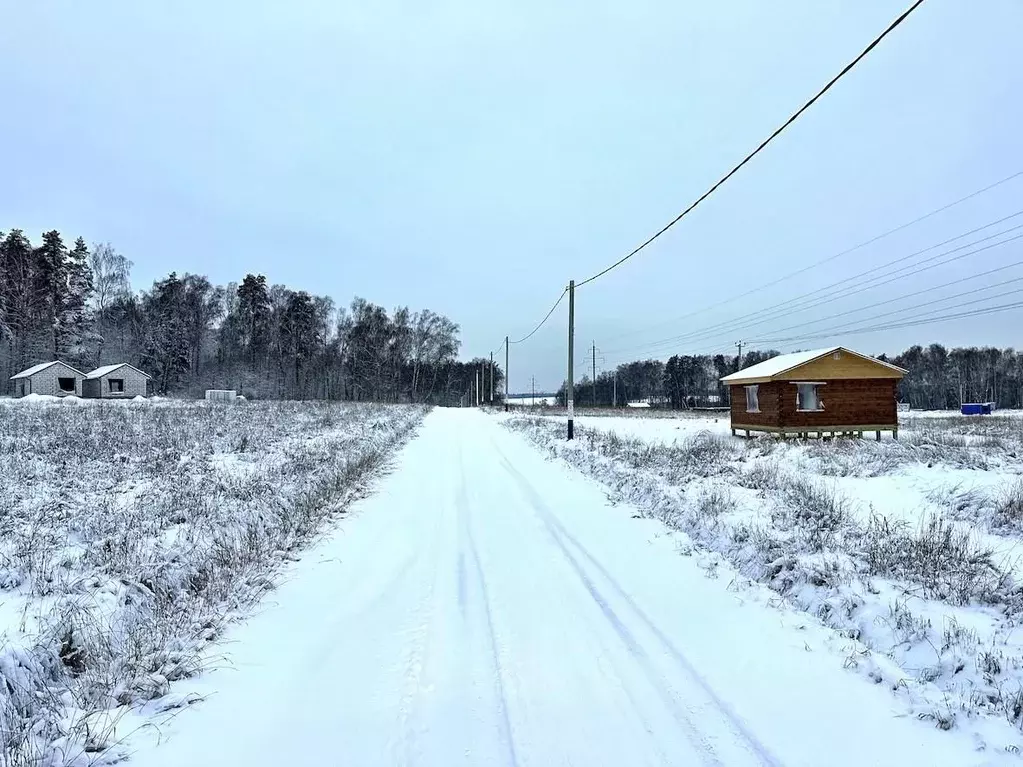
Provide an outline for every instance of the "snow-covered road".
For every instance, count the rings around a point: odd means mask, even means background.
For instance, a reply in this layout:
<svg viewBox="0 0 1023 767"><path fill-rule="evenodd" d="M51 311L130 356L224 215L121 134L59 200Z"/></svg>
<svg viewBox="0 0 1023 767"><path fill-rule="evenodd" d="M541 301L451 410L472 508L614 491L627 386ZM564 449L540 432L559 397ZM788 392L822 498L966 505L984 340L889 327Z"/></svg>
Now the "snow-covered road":
<svg viewBox="0 0 1023 767"><path fill-rule="evenodd" d="M762 604L742 601L725 579L708 578L691 557L681 557L663 528L626 507L610 507L598 486L541 454L481 412L436 409L374 494L333 534L296 564L263 611L235 630L226 649L231 666L183 684L213 694L163 727L159 746L139 739L135 762L144 765L437 765L960 765L985 763L966 740L898 715L891 693L842 668L841 658L819 646L820 634L799 632Z"/></svg>

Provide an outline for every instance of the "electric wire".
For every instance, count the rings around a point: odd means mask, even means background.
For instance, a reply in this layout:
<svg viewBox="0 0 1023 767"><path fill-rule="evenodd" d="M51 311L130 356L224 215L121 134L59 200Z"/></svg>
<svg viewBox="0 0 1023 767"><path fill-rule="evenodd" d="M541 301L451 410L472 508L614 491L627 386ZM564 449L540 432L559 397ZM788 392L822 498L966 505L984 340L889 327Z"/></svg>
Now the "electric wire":
<svg viewBox="0 0 1023 767"><path fill-rule="evenodd" d="M646 343L632 349L652 348L714 337L727 333L731 334L793 314L811 309L910 277L1012 242L1023 238L1021 234L965 252L958 252L1023 228L1021 224L942 252L928 258L847 286L836 293L821 294L845 283L855 280L965 236L961 235L936 245L809 292L788 301L699 329ZM1022 210L1008 218L1023 214ZM612 349L611 353L624 349ZM952 257L935 262L946 256Z"/></svg>
<svg viewBox="0 0 1023 767"><path fill-rule="evenodd" d="M858 55L850 62L821 89L740 162L672 220L644 242L622 258L588 278L577 283L576 287L581 287L601 277L627 261L640 252L671 228L706 199L758 154L779 135L792 124L846 74L850 71L863 59L886 37L918 8L925 0L917 0L898 17Z"/></svg>
<svg viewBox="0 0 1023 767"><path fill-rule="evenodd" d="M956 296L931 301L883 313L861 321L873 321L887 316L925 307L955 298L973 294L1023 280L1023 277L960 294ZM1013 290L960 303L942 307L906 319L915 319L961 307L988 301L1023 292L1023 287ZM757 339L749 343L783 343L803 338L805 336L793 336L780 338ZM847 326L838 325L816 329L816 333L825 334L837 332L841 333Z"/></svg>
<svg viewBox="0 0 1023 767"><path fill-rule="evenodd" d="M859 335L874 332L924 325L956 319L960 319L975 316L994 314L1013 309L1023 307L1023 302L1018 302L984 308L927 319L912 319L902 322L885 324L876 326L856 328L837 334L841 336ZM817 340L823 338L833 338L835 334L822 334L802 336L792 340L799 341Z"/></svg>
<svg viewBox="0 0 1023 767"><path fill-rule="evenodd" d="M532 331L522 338L514 341L509 341L509 344L520 344L527 340L539 330L547 321L551 316L561 302L568 290L565 288L547 314Z"/></svg>
<svg viewBox="0 0 1023 767"><path fill-rule="evenodd" d="M1014 173L918 217L872 237L855 245L767 283L762 284L713 304L668 320L656 323L644 329L634 330L610 337L605 341L612 341L641 333L652 328L670 324L716 309L774 286L791 278L807 272L884 239L1000 186L1023 175L1023 169ZM1002 219L961 235L965 236L1007 219Z"/></svg>

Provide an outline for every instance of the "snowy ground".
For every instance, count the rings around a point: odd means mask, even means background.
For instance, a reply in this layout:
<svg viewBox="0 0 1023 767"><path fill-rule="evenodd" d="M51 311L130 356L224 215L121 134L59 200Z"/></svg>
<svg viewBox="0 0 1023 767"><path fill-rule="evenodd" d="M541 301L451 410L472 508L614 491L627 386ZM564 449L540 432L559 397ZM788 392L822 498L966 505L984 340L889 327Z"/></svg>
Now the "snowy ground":
<svg viewBox="0 0 1023 767"><path fill-rule="evenodd" d="M289 569L290 577L259 615L232 630L223 667L175 686L209 698L158 728L138 732L131 740L135 762L150 767L236 765L267 767L289 764L415 765L967 765L996 763L1007 755L897 713L898 705L884 687L866 684L828 650L835 633L793 611L772 609L726 577L707 578L705 558L678 556L682 537L626 505L611 505L599 485L544 456L482 412L437 409L426 418L418 438L403 450L396 468L336 531Z"/></svg>
<svg viewBox="0 0 1023 767"><path fill-rule="evenodd" d="M275 573L359 495L378 468L413 432L426 411L414 408L291 403L208 404L169 401L113 402L32 398L0 401L0 674L0 765L83 765L119 757L125 721L139 727L194 700L173 690L175 683L218 661L208 648L276 582Z"/></svg>
<svg viewBox="0 0 1023 767"><path fill-rule="evenodd" d="M508 404L514 406L533 406L537 407L546 406L551 406L555 404L557 400L557 396L551 395L549 396L539 396L533 397L529 396L511 397L508 398Z"/></svg>
<svg viewBox="0 0 1023 767"><path fill-rule="evenodd" d="M903 441L794 444L732 439L712 418L580 418L579 440L566 446L559 419L461 409L432 411L366 498L367 481L418 428L420 410L290 403L220 406L201 403L2 403L0 459L13 470L0 474L0 630L1 766L105 763L126 756L147 767L313 764L394 765L962 765L1019 764L1023 648L1014 633L1023 598L1007 562L988 555L958 531L968 525L994 540L1015 541L1023 510L1003 502L1004 480L1020 477L1020 419L944 421L904 427ZM909 513L910 491L942 521L937 529Z"/></svg>
<svg viewBox="0 0 1023 767"><path fill-rule="evenodd" d="M771 437L748 440L730 437L727 417L711 415L647 418L584 415L576 420L577 441L564 442L564 417L497 416L549 452L604 483L612 498L637 504L645 513L688 535L693 551L734 582L749 580L767 587L790 608L810 613L818 622L835 630L834 648L872 681L891 687L907 712L969 736L990 748L1016 750L1023 742L1023 640L1017 630L1023 610L1023 422L1017 412L968 419L957 414L904 413L899 441L847 440L779 443Z"/></svg>

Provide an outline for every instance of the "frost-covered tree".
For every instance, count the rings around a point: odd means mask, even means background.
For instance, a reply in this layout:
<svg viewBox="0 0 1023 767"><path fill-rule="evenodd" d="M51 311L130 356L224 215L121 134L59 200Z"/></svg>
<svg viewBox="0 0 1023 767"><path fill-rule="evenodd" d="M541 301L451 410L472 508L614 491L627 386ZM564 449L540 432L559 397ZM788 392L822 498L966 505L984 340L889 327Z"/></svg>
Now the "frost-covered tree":
<svg viewBox="0 0 1023 767"><path fill-rule="evenodd" d="M89 258L89 264L92 274L93 288L91 306L92 314L91 353L93 365L99 365L106 361L104 357L116 325L114 316L115 310L131 295L130 274L132 262L119 253L108 243L98 243L93 245Z"/></svg>
<svg viewBox="0 0 1023 767"><path fill-rule="evenodd" d="M80 360L85 356L85 343L89 336L91 321L88 312L88 304L94 288L92 271L89 264L90 252L83 238L79 237L75 242L74 246L67 254L62 268L59 302L57 306L55 356Z"/></svg>
<svg viewBox="0 0 1023 767"><path fill-rule="evenodd" d="M155 283L150 291L143 294L141 302L142 331L141 358L142 367L152 376L157 390L164 392L175 390L181 386L189 369L189 341L186 315L185 284L173 271L168 277Z"/></svg>

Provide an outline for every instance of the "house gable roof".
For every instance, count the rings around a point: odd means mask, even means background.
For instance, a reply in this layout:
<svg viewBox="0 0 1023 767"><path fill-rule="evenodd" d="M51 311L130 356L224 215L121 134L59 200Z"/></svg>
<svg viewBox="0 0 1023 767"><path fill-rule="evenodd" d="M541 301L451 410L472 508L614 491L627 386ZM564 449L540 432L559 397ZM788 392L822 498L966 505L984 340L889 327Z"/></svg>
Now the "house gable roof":
<svg viewBox="0 0 1023 767"><path fill-rule="evenodd" d="M151 376L144 372L127 363L116 363L97 368L85 375L85 380L92 380L100 378L109 374L123 367L127 367L147 378L151 378Z"/></svg>
<svg viewBox="0 0 1023 767"><path fill-rule="evenodd" d="M724 383L731 384L768 381L836 352L842 352L886 368L900 374L906 374L906 370L894 365L856 352L841 346L834 346L826 348L780 355L719 379Z"/></svg>
<svg viewBox="0 0 1023 767"><path fill-rule="evenodd" d="M61 365L67 368L79 376L84 376L84 373L59 360L55 360L47 363L41 363L20 372L12 376L10 380L14 380L31 377L55 365Z"/></svg>

